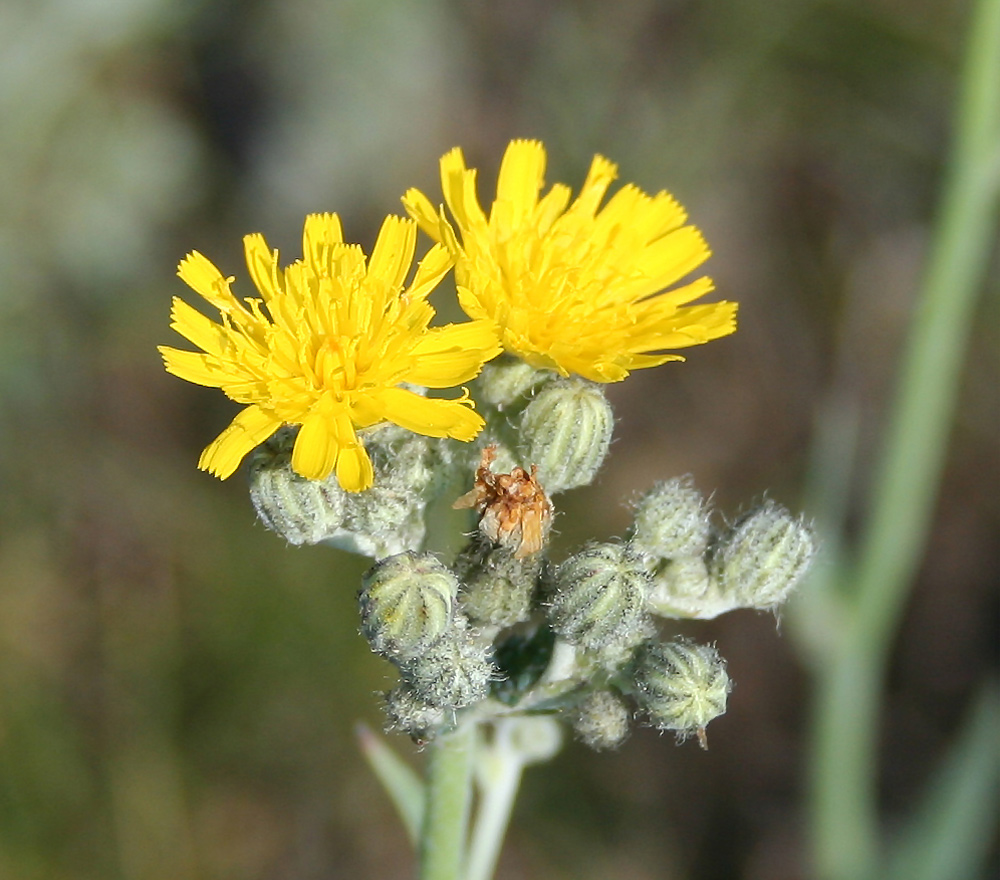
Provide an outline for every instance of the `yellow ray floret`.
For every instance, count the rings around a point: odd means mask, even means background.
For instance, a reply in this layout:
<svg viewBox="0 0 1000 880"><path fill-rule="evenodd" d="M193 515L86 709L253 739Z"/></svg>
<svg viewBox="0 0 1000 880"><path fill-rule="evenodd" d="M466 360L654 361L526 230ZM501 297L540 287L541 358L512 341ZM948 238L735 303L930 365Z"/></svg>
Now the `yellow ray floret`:
<svg viewBox="0 0 1000 880"><path fill-rule="evenodd" d="M686 224L686 211L665 191L651 196L627 184L600 207L618 169L601 156L595 157L580 193L572 203L570 188L558 183L540 198L547 156L540 142L519 140L508 145L499 172L496 197L487 217L476 195L476 171L466 168L461 149L449 151L441 160L442 191L452 221L418 190L410 189L402 200L412 219L453 256L461 306L472 319L492 321L505 349L538 368L578 374L596 382L613 382L625 378L631 370L684 358L667 350L693 346L732 333L736 327L736 303L686 304L713 290L712 281L706 276L668 290L702 264L711 254L698 228Z"/></svg>
<svg viewBox="0 0 1000 880"><path fill-rule="evenodd" d="M339 219L334 213L307 216L303 236L303 258L282 269L277 255L258 233L244 238L247 267L260 299L238 300L230 290L232 281L197 251L182 259L177 274L202 298L222 313L217 323L176 297L173 302L171 327L202 351L196 352L160 346L167 371L196 384L219 388L233 400L247 406L203 453L198 466L222 478L230 476L251 450L284 425L300 425L291 460L294 471L309 479L326 479L332 472L347 491L362 491L373 484L372 464L356 430L388 421L424 435L471 440L484 425L466 394L455 400L426 398L400 385L448 388L471 380L500 349L492 322L485 320L428 328L435 311L425 300L454 262L444 246L435 245L421 261L409 286L404 286L414 255L416 228L412 221L390 216L384 222L371 255L367 260L360 246L344 243Z"/></svg>

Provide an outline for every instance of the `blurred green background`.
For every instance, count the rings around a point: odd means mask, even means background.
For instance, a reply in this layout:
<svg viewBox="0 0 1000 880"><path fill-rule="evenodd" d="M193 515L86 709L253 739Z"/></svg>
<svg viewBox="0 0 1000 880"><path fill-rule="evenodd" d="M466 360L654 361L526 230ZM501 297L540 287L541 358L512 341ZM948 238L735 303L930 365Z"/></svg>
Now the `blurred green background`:
<svg viewBox="0 0 1000 880"><path fill-rule="evenodd" d="M850 524L860 522L895 365L912 307L947 150L969 6L948 0L618 0L513 0L173 2L166 0L3 0L0 20L0 877L78 880L408 878L413 870L405 836L352 741L355 722L382 725L376 695L392 677L357 634L356 592L366 560L327 548L291 549L256 522L241 475L223 484L195 469L198 453L237 412L223 396L165 375L154 346L184 343L167 328L170 296L186 292L174 273L178 258L196 248L243 282L240 236L256 230L294 259L305 212L338 210L349 238L370 247L379 223L411 185L436 193L438 156L461 144L487 195L508 139L540 137L550 150L549 178L578 186L595 151L619 163L623 180L675 193L708 237L719 295L742 303L739 333L609 389L620 421L611 459L597 484L564 497L559 548L625 529L628 499L655 479L690 473L730 516L761 493L801 508L809 448L830 405L856 417L856 476L844 489ZM554 763L528 772L499 877L790 880L808 876L804 782L810 681L788 630L766 615L739 613L685 631L718 644L736 684L727 715L712 725L710 752L639 730L618 753L597 755L571 743ZM891 832L954 737L972 695L997 666L1000 502L996 272L975 330L930 544L892 657L880 740L882 809ZM405 738L393 744L420 761Z"/></svg>

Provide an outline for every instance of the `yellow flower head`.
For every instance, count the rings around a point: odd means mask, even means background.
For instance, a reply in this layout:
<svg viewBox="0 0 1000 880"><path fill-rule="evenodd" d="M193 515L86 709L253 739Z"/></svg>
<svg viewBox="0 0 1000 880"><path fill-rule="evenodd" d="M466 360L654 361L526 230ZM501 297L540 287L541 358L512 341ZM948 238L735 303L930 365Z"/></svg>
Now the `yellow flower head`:
<svg viewBox="0 0 1000 880"><path fill-rule="evenodd" d="M685 224L686 212L667 192L649 196L631 184L623 187L601 208L600 204L617 173L616 165L596 155L579 196L570 204L570 187L557 183L540 199L547 154L540 142L517 140L508 145L499 173L496 198L487 218L476 196L476 171L467 168L458 147L441 158L443 196L455 225L420 192L412 188L402 199L408 212L434 240L444 245L456 260L456 277L461 305L470 318L493 321L505 349L538 368L578 374L596 382L620 381L632 370L684 358L662 351L696 345L735 332L736 303L724 302L687 306L714 287L707 276L668 291L664 290L700 266L711 253L697 228Z"/></svg>
<svg viewBox="0 0 1000 880"><path fill-rule="evenodd" d="M412 221L389 216L383 224L369 260L359 246L343 243L340 220L334 213L307 216L303 236L303 259L279 269L277 251L269 249L260 233L244 237L247 270L262 298L240 302L229 289L232 281L197 251L180 262L178 274L193 290L221 312L221 324L211 320L180 299L173 298L172 327L203 352L160 347L167 371L196 384L221 388L228 397L247 406L202 454L198 466L222 478L230 476L249 452L283 425L301 425L293 450L291 468L307 479L323 480L333 472L347 491L362 491L373 484L372 463L355 430L388 421L423 435L471 440L484 424L466 395L456 400L430 399L400 386L404 383L442 389L470 380L499 350L491 323L478 321L427 329L435 311L425 300L453 263L446 249L435 245L421 262L409 287L403 287L413 259L416 229Z"/></svg>

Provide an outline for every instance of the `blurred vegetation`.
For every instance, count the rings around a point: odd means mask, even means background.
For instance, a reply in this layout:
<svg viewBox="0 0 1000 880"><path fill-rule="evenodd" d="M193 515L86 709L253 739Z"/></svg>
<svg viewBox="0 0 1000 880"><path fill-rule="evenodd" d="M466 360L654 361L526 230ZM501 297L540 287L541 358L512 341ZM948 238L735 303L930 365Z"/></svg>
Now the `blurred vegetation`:
<svg viewBox="0 0 1000 880"><path fill-rule="evenodd" d="M819 424L831 443L855 443L855 477L840 488L849 530L860 521L895 364L911 312L947 148L969 4L934 0L781 0L734 2L476 0L170 3L165 0L9 0L0 7L0 803L0 877L150 880L411 876L406 838L352 743L356 720L381 725L376 697L388 674L357 636L355 593L365 560L325 548L291 549L256 523L240 477L221 484L195 469L198 453L235 414L234 404L163 374L154 345L175 342L167 322L177 258L195 247L242 280L240 236L258 230L294 258L305 212L338 210L350 237L370 247L377 225L409 185L436 190L437 157L457 143L483 172L483 192L510 137L541 137L550 149L549 179L578 185L595 151L620 163L622 179L676 194L714 247L710 270L723 297L741 301L741 331L729 340L691 351L688 362L638 374L611 391L620 420L616 449L598 485L569 494L558 524L562 546L621 531L628 517L622 503L652 480L688 473L728 511L764 492L801 506L811 436ZM696 630L719 644L738 687L706 753L642 732L615 754L596 756L572 745L551 765L529 772L500 877L783 880L808 876L804 781L809 675L770 617L736 614ZM889 835L941 761L979 687L998 667L1000 309L995 270L971 341L945 477L924 562L892 655L881 730L881 802ZM834 398L850 424L824 421Z"/></svg>

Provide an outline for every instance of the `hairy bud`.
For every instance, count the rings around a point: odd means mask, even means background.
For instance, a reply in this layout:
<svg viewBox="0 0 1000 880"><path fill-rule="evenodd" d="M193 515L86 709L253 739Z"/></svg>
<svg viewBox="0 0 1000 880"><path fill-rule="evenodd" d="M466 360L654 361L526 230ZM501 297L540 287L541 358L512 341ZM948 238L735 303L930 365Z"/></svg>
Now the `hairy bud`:
<svg viewBox="0 0 1000 880"><path fill-rule="evenodd" d="M654 613L665 617L710 619L732 609L731 603L721 596L702 556L685 556L668 561L659 568L653 578L651 591L648 598L648 606Z"/></svg>
<svg viewBox="0 0 1000 880"><path fill-rule="evenodd" d="M683 640L668 643L648 642L640 648L634 661L634 671L638 702L656 728L676 732L681 739L695 732L704 746L704 729L711 720L725 713L727 698L731 688L724 661L714 647Z"/></svg>
<svg viewBox="0 0 1000 880"><path fill-rule="evenodd" d="M536 369L522 360L505 355L501 355L493 361L485 365L475 381L475 397L481 404L502 410L519 401L534 388L551 378L554 374L550 371Z"/></svg>
<svg viewBox="0 0 1000 880"><path fill-rule="evenodd" d="M532 602L544 561L539 554L520 558L509 548L493 544L478 535L457 557L454 569L461 583L459 597L463 611L473 624L505 627L528 619L532 609Z"/></svg>
<svg viewBox="0 0 1000 880"><path fill-rule="evenodd" d="M363 633L374 651L395 661L404 661L424 653L450 631L453 623L453 608L458 589L458 582L453 573L433 555L407 552L381 560L364 575L360 599Z"/></svg>
<svg viewBox="0 0 1000 880"><path fill-rule="evenodd" d="M817 543L814 531L802 518L794 516L779 504L768 501L739 520L719 542L713 553L711 570L720 591L734 607L773 609L782 604L807 571L817 551Z"/></svg>
<svg viewBox="0 0 1000 880"><path fill-rule="evenodd" d="M419 742L426 742L433 738L434 732L444 721L445 713L439 708L429 705L419 698L408 684L402 684L385 694L385 709L387 717L386 731L400 731L406 733Z"/></svg>
<svg viewBox="0 0 1000 880"><path fill-rule="evenodd" d="M280 535L293 545L317 544L342 527L347 493L342 489L334 476L322 481L309 480L292 471L290 462L295 433L288 429L282 429L255 451L250 461L250 497L259 517L266 527Z"/></svg>
<svg viewBox="0 0 1000 880"><path fill-rule="evenodd" d="M313 544L322 542L377 559L421 547L426 531L424 512L429 499L445 484L451 463L447 445L390 424L365 433L363 440L374 465L375 477L373 487L360 493L348 493L341 488L334 474L322 481L309 481L292 471L290 461L295 435L294 429L283 429L257 449L250 463L250 495L263 524L295 544Z"/></svg>
<svg viewBox="0 0 1000 880"><path fill-rule="evenodd" d="M489 648L476 639L468 629L464 618L456 615L454 627L425 652L408 660L399 666L402 676L419 699L431 706L448 710L461 709L485 699L489 692L490 681L495 676L495 669L489 657Z"/></svg>
<svg viewBox="0 0 1000 880"><path fill-rule="evenodd" d="M646 636L647 620L644 607L650 581L640 561L622 544L593 544L563 562L556 571L549 601L548 616L552 629L569 643L588 651L595 652L635 645Z"/></svg>
<svg viewBox="0 0 1000 880"><path fill-rule="evenodd" d="M420 549L426 533L425 510L428 502L444 485L450 465L447 446L434 439L415 434L393 425L386 425L367 433L363 439L373 463L376 478L371 488L361 493L349 493L345 505L343 528L327 537L327 543L340 548L378 559L410 550Z"/></svg>
<svg viewBox="0 0 1000 880"><path fill-rule="evenodd" d="M630 536L630 543L637 552L657 560L674 559L681 557L703 555L708 545L711 532L710 517L702 495L693 485L690 478L675 478L655 485L640 498L636 505L633 525Z"/></svg>
<svg viewBox="0 0 1000 880"><path fill-rule="evenodd" d="M520 447L523 460L537 465L539 478L549 495L591 483L607 454L614 425L613 412L600 385L580 379L556 379L541 389L525 409L520 425Z"/></svg>
<svg viewBox="0 0 1000 880"><path fill-rule="evenodd" d="M608 690L590 692L576 708L573 720L573 728L579 739L588 746L596 750L602 750L616 748L625 740L629 733L630 711L624 700L615 692Z"/></svg>

